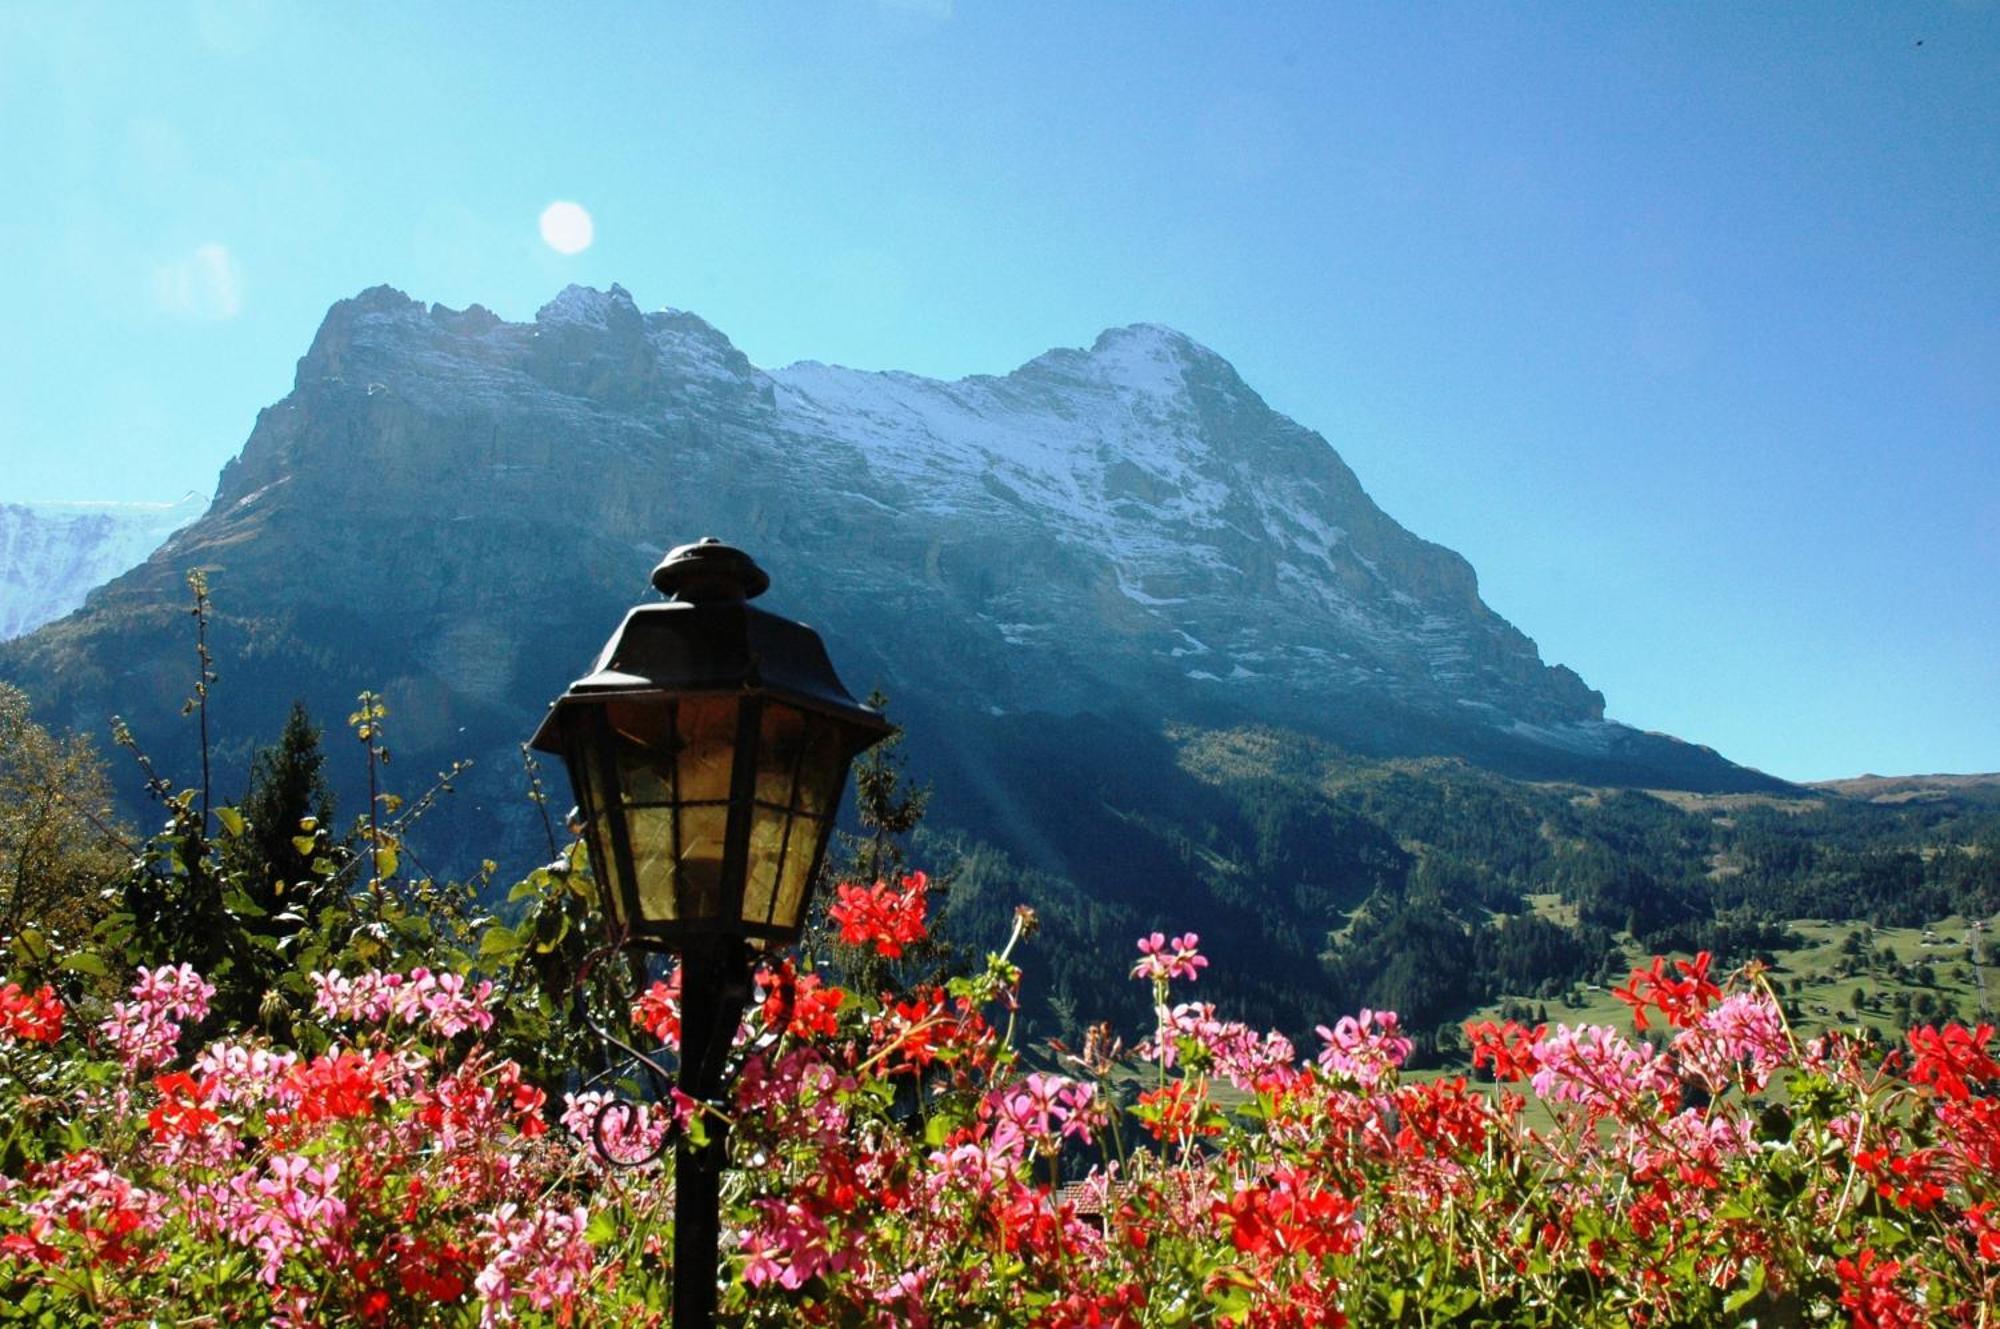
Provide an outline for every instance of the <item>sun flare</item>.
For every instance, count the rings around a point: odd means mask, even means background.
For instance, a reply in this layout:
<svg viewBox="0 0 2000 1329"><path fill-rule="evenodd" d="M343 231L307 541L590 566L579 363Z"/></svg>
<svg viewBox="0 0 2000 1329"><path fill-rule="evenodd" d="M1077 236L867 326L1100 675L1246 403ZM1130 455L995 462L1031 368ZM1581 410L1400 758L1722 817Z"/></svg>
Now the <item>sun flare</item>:
<svg viewBox="0 0 2000 1329"><path fill-rule="evenodd" d="M588 248L594 241L594 224L589 212L579 204L572 201L558 200L548 205L539 216L539 227L542 238L553 250L566 255L574 255Z"/></svg>

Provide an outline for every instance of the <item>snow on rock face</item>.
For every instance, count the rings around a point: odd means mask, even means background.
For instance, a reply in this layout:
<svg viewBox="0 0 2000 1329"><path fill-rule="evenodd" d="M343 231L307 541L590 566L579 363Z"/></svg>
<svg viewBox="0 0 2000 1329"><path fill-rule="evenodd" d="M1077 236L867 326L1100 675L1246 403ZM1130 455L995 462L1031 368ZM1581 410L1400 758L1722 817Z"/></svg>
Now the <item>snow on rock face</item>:
<svg viewBox="0 0 2000 1329"><path fill-rule="evenodd" d="M1471 569L1457 555L1415 538L1379 510L1325 440L1270 410L1222 358L1170 328L1141 324L1104 332L1089 350L1052 350L1005 376L975 376L947 383L898 372L861 372L807 361L772 372L777 429L801 439L795 453L853 452L846 488L914 521L978 534L960 541L959 561L980 560L975 544L1018 550L1048 542L1071 551L1123 605L1115 608L1081 585L1036 587L1031 609L1065 642L1117 639L1156 664L1185 653L1184 631L1215 643L1232 668L1176 672L1199 683L1353 695L1372 691L1430 709L1466 697L1513 716L1549 722L1599 718L1602 701L1570 673L1543 667L1532 643L1481 603ZM987 609L997 622L1030 619L1028 604L1001 593ZM1337 666L1326 659L1333 646L1346 652ZM1011 646L1025 640L1014 630L1000 635Z"/></svg>
<svg viewBox="0 0 2000 1329"><path fill-rule="evenodd" d="M538 325L579 324L603 330L619 312L628 311L634 317L638 313L630 293L615 283L607 293L572 284L538 310L535 320Z"/></svg>
<svg viewBox="0 0 2000 1329"><path fill-rule="evenodd" d="M1174 552L1162 516L1214 525L1229 496L1226 481L1203 465L1213 457L1189 409L1179 360L1165 340L1106 337L1097 344L1116 346L1112 353L1054 353L1004 378L979 376L947 384L903 373L865 373L808 362L777 371L778 403L792 429L855 446L877 474L910 485L920 510L962 510L965 483L995 477L1075 537L1099 542L1124 564ZM1136 501L1150 512L1141 520L1126 512Z"/></svg>
<svg viewBox="0 0 2000 1329"><path fill-rule="evenodd" d="M0 503L0 641L19 636L81 607L89 591L141 563L173 534L200 515L208 501L192 493L173 503L53 502Z"/></svg>

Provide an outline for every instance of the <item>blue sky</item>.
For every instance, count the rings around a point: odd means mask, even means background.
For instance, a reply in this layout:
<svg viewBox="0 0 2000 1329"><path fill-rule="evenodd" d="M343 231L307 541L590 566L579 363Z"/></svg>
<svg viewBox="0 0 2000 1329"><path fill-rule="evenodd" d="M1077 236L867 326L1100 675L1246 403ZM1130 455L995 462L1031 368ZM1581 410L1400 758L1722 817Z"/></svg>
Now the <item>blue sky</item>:
<svg viewBox="0 0 2000 1329"><path fill-rule="evenodd" d="M2000 767L2000 4L1527 6L896 3L653 6L150 4L48 6L0 1L0 231L10 296L0 338L0 498L163 498L208 488L263 406L279 398L329 303L382 281L422 298L525 317L566 282L624 283L644 305L696 310L764 366L805 358L946 376L995 371L1126 321L1165 321L1225 354L1273 405L1327 435L1387 512L1472 559L1489 602L1607 695L1613 717L1690 738L1788 778ZM570 257L542 243L536 217L557 198L589 209L596 242Z"/></svg>

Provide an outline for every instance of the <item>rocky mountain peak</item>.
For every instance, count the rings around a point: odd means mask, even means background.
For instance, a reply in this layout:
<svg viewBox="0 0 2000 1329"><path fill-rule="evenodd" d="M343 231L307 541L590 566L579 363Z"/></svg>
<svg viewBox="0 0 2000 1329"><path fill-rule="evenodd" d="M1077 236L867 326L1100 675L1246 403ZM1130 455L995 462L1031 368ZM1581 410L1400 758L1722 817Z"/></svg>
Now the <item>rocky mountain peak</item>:
<svg viewBox="0 0 2000 1329"><path fill-rule="evenodd" d="M387 284L380 284L365 289L354 296L337 302L331 307L322 324L337 326L346 321L374 314L397 314L409 311L423 311L424 305L400 290Z"/></svg>
<svg viewBox="0 0 2000 1329"><path fill-rule="evenodd" d="M1143 387L1158 381L1162 372L1194 366L1228 366L1224 358L1184 333L1162 324L1142 322L1103 330L1093 342L1087 355L1110 371L1127 374L1134 386ZM1153 373L1144 372L1141 367L1152 367Z"/></svg>
<svg viewBox="0 0 2000 1329"><path fill-rule="evenodd" d="M544 329L562 325L576 325L607 331L627 329L641 322L640 313L630 293L616 282L606 292L572 283L536 311L535 324Z"/></svg>
<svg viewBox="0 0 2000 1329"><path fill-rule="evenodd" d="M301 386L313 379L341 375L357 339L384 325L398 322L411 323L426 316L425 306L396 289L385 284L366 289L355 296L336 302L329 310L306 353L298 363L294 386Z"/></svg>

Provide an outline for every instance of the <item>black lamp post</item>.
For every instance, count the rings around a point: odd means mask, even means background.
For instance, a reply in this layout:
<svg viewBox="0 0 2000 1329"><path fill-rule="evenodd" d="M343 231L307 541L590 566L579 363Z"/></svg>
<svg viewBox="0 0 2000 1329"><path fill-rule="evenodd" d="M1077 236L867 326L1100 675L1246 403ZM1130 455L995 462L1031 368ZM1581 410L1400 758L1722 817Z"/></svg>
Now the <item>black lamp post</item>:
<svg viewBox="0 0 2000 1329"><path fill-rule="evenodd" d="M670 550L651 578L668 600L631 608L590 671L556 700L531 742L534 748L563 756L576 797L603 910L620 944L679 954L682 964L680 1090L702 1104L720 1098L731 1040L751 997L751 953L796 941L853 758L891 733L891 725L844 690L814 630L749 605L770 580L747 554L711 538ZM726 1132L712 1121L703 1147L677 1143L674 1326L685 1329L712 1324L717 1284L720 1174L726 1158Z"/></svg>

